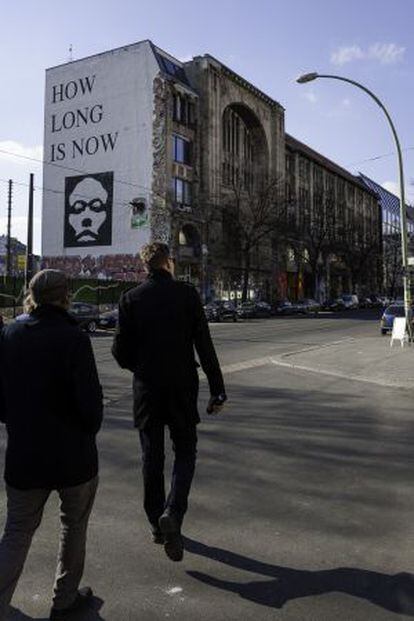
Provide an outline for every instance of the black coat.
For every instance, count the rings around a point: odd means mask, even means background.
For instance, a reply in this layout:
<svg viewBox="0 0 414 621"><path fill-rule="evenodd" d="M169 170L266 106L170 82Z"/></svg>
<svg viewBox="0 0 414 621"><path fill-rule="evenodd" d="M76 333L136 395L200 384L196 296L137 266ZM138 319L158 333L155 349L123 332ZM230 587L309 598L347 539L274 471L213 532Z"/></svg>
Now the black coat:
<svg viewBox="0 0 414 621"><path fill-rule="evenodd" d="M5 479L10 486L20 489L44 488L53 489L78 485L96 476L98 469L98 463L95 436L102 422L102 393L98 378L94 357L89 337L80 330L72 318L65 311L54 306L46 305L34 311L26 321L13 323L3 329L0 339L0 420L6 423L8 441L6 454Z"/></svg>
<svg viewBox="0 0 414 621"><path fill-rule="evenodd" d="M202 367L207 376L211 394L216 395L224 393L223 378L211 338L208 325L199 295L193 286L176 280L165 270L157 270L151 274L145 282L122 295L119 305L119 319L112 350L114 356L121 367L131 370L134 374L134 420L137 428L143 428L150 417L162 417L179 425L193 424L199 422L197 406L198 386L198 374L194 351L195 347Z"/></svg>

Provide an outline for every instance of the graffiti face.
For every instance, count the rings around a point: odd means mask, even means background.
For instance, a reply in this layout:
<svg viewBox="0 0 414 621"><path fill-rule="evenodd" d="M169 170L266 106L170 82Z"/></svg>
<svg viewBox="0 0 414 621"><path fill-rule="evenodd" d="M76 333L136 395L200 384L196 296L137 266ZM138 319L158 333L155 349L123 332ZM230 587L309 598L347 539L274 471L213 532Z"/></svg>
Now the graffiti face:
<svg viewBox="0 0 414 621"><path fill-rule="evenodd" d="M65 247L104 245L111 245L112 207L113 183L113 173L100 173L98 174L66 178L65 197Z"/></svg>

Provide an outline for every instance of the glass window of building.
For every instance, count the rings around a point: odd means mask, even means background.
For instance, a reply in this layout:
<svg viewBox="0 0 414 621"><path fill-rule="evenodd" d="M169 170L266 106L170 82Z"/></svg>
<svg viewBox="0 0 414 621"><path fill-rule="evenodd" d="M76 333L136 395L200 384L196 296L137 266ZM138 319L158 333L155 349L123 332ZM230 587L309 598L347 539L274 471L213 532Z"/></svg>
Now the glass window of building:
<svg viewBox="0 0 414 621"><path fill-rule="evenodd" d="M174 177L172 181L173 201L176 207L183 209L184 208L190 208L192 204L192 188L191 183L183 179L176 177Z"/></svg>
<svg viewBox="0 0 414 621"><path fill-rule="evenodd" d="M177 135L173 135L173 157L174 161L182 164L191 165L191 142Z"/></svg>

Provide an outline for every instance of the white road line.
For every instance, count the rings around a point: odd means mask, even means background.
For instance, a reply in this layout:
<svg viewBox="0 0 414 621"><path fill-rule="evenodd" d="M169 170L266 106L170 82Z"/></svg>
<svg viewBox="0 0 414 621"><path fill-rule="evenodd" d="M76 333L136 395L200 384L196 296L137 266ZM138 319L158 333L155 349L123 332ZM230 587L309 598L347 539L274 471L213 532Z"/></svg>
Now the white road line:
<svg viewBox="0 0 414 621"><path fill-rule="evenodd" d="M375 378L371 378L344 373L323 369L317 369L304 365L291 363L276 359L272 359L271 362L274 365L285 368L321 375L325 375L350 381L356 381L362 383L368 383L384 387L397 388L401 388L409 390L414 389L406 384L398 382L392 382L382 379L377 381Z"/></svg>

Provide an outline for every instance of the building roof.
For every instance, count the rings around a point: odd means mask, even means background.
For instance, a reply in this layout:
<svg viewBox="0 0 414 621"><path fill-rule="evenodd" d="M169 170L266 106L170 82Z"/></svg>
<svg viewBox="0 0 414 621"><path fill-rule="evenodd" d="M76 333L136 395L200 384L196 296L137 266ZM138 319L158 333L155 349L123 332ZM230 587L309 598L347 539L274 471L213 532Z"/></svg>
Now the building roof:
<svg viewBox="0 0 414 621"><path fill-rule="evenodd" d="M324 167L354 184L376 196L378 196L376 192L365 184L362 181L359 177L351 174L351 173L334 162L287 133L286 132L285 137L286 146L293 150L301 153L320 164Z"/></svg>
<svg viewBox="0 0 414 621"><path fill-rule="evenodd" d="M196 91L192 88L185 71L185 68L183 63L157 46L150 42L151 47L161 71L165 77L171 80L177 81L184 85L186 89L197 95Z"/></svg>
<svg viewBox="0 0 414 621"><path fill-rule="evenodd" d="M364 184L377 194L382 208L388 210L398 216L400 212L400 199L395 195L362 173L358 173L360 178ZM406 204L406 212L408 217L412 220L414 220L414 208Z"/></svg>

